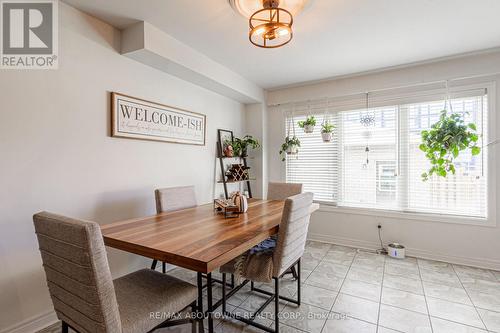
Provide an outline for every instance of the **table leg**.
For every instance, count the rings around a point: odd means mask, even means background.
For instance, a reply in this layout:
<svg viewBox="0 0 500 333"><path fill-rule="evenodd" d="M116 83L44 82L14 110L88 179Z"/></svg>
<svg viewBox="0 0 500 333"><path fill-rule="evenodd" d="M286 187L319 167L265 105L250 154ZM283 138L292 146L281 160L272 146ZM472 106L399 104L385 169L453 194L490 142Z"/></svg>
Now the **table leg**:
<svg viewBox="0 0 500 333"><path fill-rule="evenodd" d="M211 273L207 273L207 304L208 310L207 308L208 324L208 329L209 333L213 333L214 331L213 315L212 296L212 278Z"/></svg>
<svg viewBox="0 0 500 333"><path fill-rule="evenodd" d="M203 304L203 284L202 273L198 272L197 275L198 296L198 309L200 314L204 317ZM204 333L204 319L202 318L200 322L199 333Z"/></svg>

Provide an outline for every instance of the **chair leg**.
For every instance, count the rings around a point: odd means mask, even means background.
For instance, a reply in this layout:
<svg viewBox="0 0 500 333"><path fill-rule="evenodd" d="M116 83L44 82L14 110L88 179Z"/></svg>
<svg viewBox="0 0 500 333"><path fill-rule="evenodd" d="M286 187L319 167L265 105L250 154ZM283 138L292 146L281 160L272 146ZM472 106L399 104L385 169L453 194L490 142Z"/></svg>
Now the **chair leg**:
<svg viewBox="0 0 500 333"><path fill-rule="evenodd" d="M297 262L297 296L298 306L300 306L301 302L301 260L299 257L299 259Z"/></svg>
<svg viewBox="0 0 500 333"><path fill-rule="evenodd" d="M223 315L225 314L226 310L226 273L222 273L222 282L223 280L222 287L222 311Z"/></svg>
<svg viewBox="0 0 500 333"><path fill-rule="evenodd" d="M157 260L155 259L152 261L151 270L155 270L157 265Z"/></svg>
<svg viewBox="0 0 500 333"><path fill-rule="evenodd" d="M162 262L162 273L166 274L164 273L166 273L166 263L164 262Z"/></svg>
<svg viewBox="0 0 500 333"><path fill-rule="evenodd" d="M69 327L67 323L63 321L62 322L62 333L68 333L69 331Z"/></svg>
<svg viewBox="0 0 500 333"><path fill-rule="evenodd" d="M278 313L279 315L279 279L277 276L275 279L275 300L274 298L275 304L275 333L279 333L279 318Z"/></svg>
<svg viewBox="0 0 500 333"><path fill-rule="evenodd" d="M296 280L298 279L298 275L294 265L290 268L291 272L291 273L294 279Z"/></svg>
<svg viewBox="0 0 500 333"><path fill-rule="evenodd" d="M196 316L196 317L192 319L191 325L192 329L191 328L192 333L196 333L197 330L196 329L198 322L198 312L197 314L198 307L196 302L195 301L192 305L191 303L191 309L192 315Z"/></svg>

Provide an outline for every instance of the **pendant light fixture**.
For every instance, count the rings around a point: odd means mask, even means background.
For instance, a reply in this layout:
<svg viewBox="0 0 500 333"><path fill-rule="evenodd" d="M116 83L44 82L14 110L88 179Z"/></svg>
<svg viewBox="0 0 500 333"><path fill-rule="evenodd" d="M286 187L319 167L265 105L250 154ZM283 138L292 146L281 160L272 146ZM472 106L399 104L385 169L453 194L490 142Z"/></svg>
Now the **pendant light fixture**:
<svg viewBox="0 0 500 333"><path fill-rule="evenodd" d="M293 17L291 13L285 9L279 7L279 0L263 0L262 3L263 8L253 13L249 20L249 25L250 29L249 34L249 41L256 46L264 48L275 48L280 47L290 42L293 36L292 26L293 22Z"/></svg>

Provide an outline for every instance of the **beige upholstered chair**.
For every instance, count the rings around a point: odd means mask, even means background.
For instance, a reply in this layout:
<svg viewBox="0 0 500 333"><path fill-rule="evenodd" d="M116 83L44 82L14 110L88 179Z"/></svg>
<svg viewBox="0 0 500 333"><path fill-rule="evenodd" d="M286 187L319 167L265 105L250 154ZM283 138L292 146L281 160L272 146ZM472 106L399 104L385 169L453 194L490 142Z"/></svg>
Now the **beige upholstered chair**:
<svg viewBox="0 0 500 333"><path fill-rule="evenodd" d="M300 259L304 252L311 211L310 211L313 200L313 193L303 193L288 198L285 202L277 240L275 247L261 251L254 248L236 259L222 266L220 270L223 274L223 310L226 315L225 306L226 298L225 287L226 273L233 273L242 276L245 280L241 287L250 280L252 283L252 290L271 296L271 299L264 303L262 307L257 310L250 319L236 316L238 320L257 327L266 330L262 325L253 322L257 315L274 299L275 305L275 333L279 332L279 319L277 318L279 301L281 299L300 305L301 290L300 287ZM298 278L297 279L297 300L279 295L279 280L289 269L297 265ZM274 279L274 293L254 287L252 282L270 282Z"/></svg>
<svg viewBox="0 0 500 333"><path fill-rule="evenodd" d="M157 189L155 191L156 210L158 214L165 212L169 212L189 208L196 207L197 203L194 188L194 186L184 186L182 187L176 187ZM151 267L152 270L155 270L157 265L157 260L153 260ZM164 261L162 264L162 270L164 274L166 271L166 264Z"/></svg>
<svg viewBox="0 0 500 333"><path fill-rule="evenodd" d="M197 287L193 285L170 276L146 269L137 271L114 280L111 276L100 228L97 223L73 219L45 212L34 215L34 224L50 294L56 314L63 324L63 332L68 332L68 326L77 332L128 333L149 332L157 328L170 325L164 314L173 314L190 306L196 311ZM151 316L151 313L159 313L160 317ZM194 333L196 324L191 320Z"/></svg>
<svg viewBox="0 0 500 333"><path fill-rule="evenodd" d="M272 200L284 200L289 197L298 194L302 193L302 184L294 183L269 182L268 186L268 190L267 199Z"/></svg>
<svg viewBox="0 0 500 333"><path fill-rule="evenodd" d="M273 182L269 182L268 187L268 192L267 199L272 200L284 200L289 197L302 193L303 184L297 183L289 183ZM298 276L295 267L290 267L290 272L296 279ZM271 238L276 241L276 236L272 236Z"/></svg>
<svg viewBox="0 0 500 333"><path fill-rule="evenodd" d="M177 187L158 189L155 190L156 209L158 214L163 212L167 212L179 210L189 208L196 207L197 203L194 188L194 186L185 186L181 187Z"/></svg>

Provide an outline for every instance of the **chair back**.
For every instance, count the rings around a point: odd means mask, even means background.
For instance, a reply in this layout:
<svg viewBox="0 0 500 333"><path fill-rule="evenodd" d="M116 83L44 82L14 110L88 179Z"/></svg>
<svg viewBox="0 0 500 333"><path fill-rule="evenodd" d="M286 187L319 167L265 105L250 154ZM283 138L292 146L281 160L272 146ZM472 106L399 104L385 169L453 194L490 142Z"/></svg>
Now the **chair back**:
<svg viewBox="0 0 500 333"><path fill-rule="evenodd" d="M41 212L33 216L35 229L38 241L50 295L58 318L80 332L95 332L118 333L122 331L120 317L112 278L109 267L100 227L97 223L73 219L45 212Z"/></svg>
<svg viewBox="0 0 500 333"><path fill-rule="evenodd" d="M287 270L303 255L307 238L307 235L311 212L310 209L313 202L313 193L308 192L292 196L286 199L280 224L279 229L278 237L275 250L273 256L273 276L278 277L282 275Z"/></svg>
<svg viewBox="0 0 500 333"><path fill-rule="evenodd" d="M174 211L189 208L196 207L197 205L196 197L194 189L194 186L185 186L181 187L175 187L159 189L155 190L156 209L158 214L164 212Z"/></svg>
<svg viewBox="0 0 500 333"><path fill-rule="evenodd" d="M269 182L268 186L268 190L267 199L270 200L284 200L289 197L302 193L302 189L303 185L302 184L294 183Z"/></svg>

